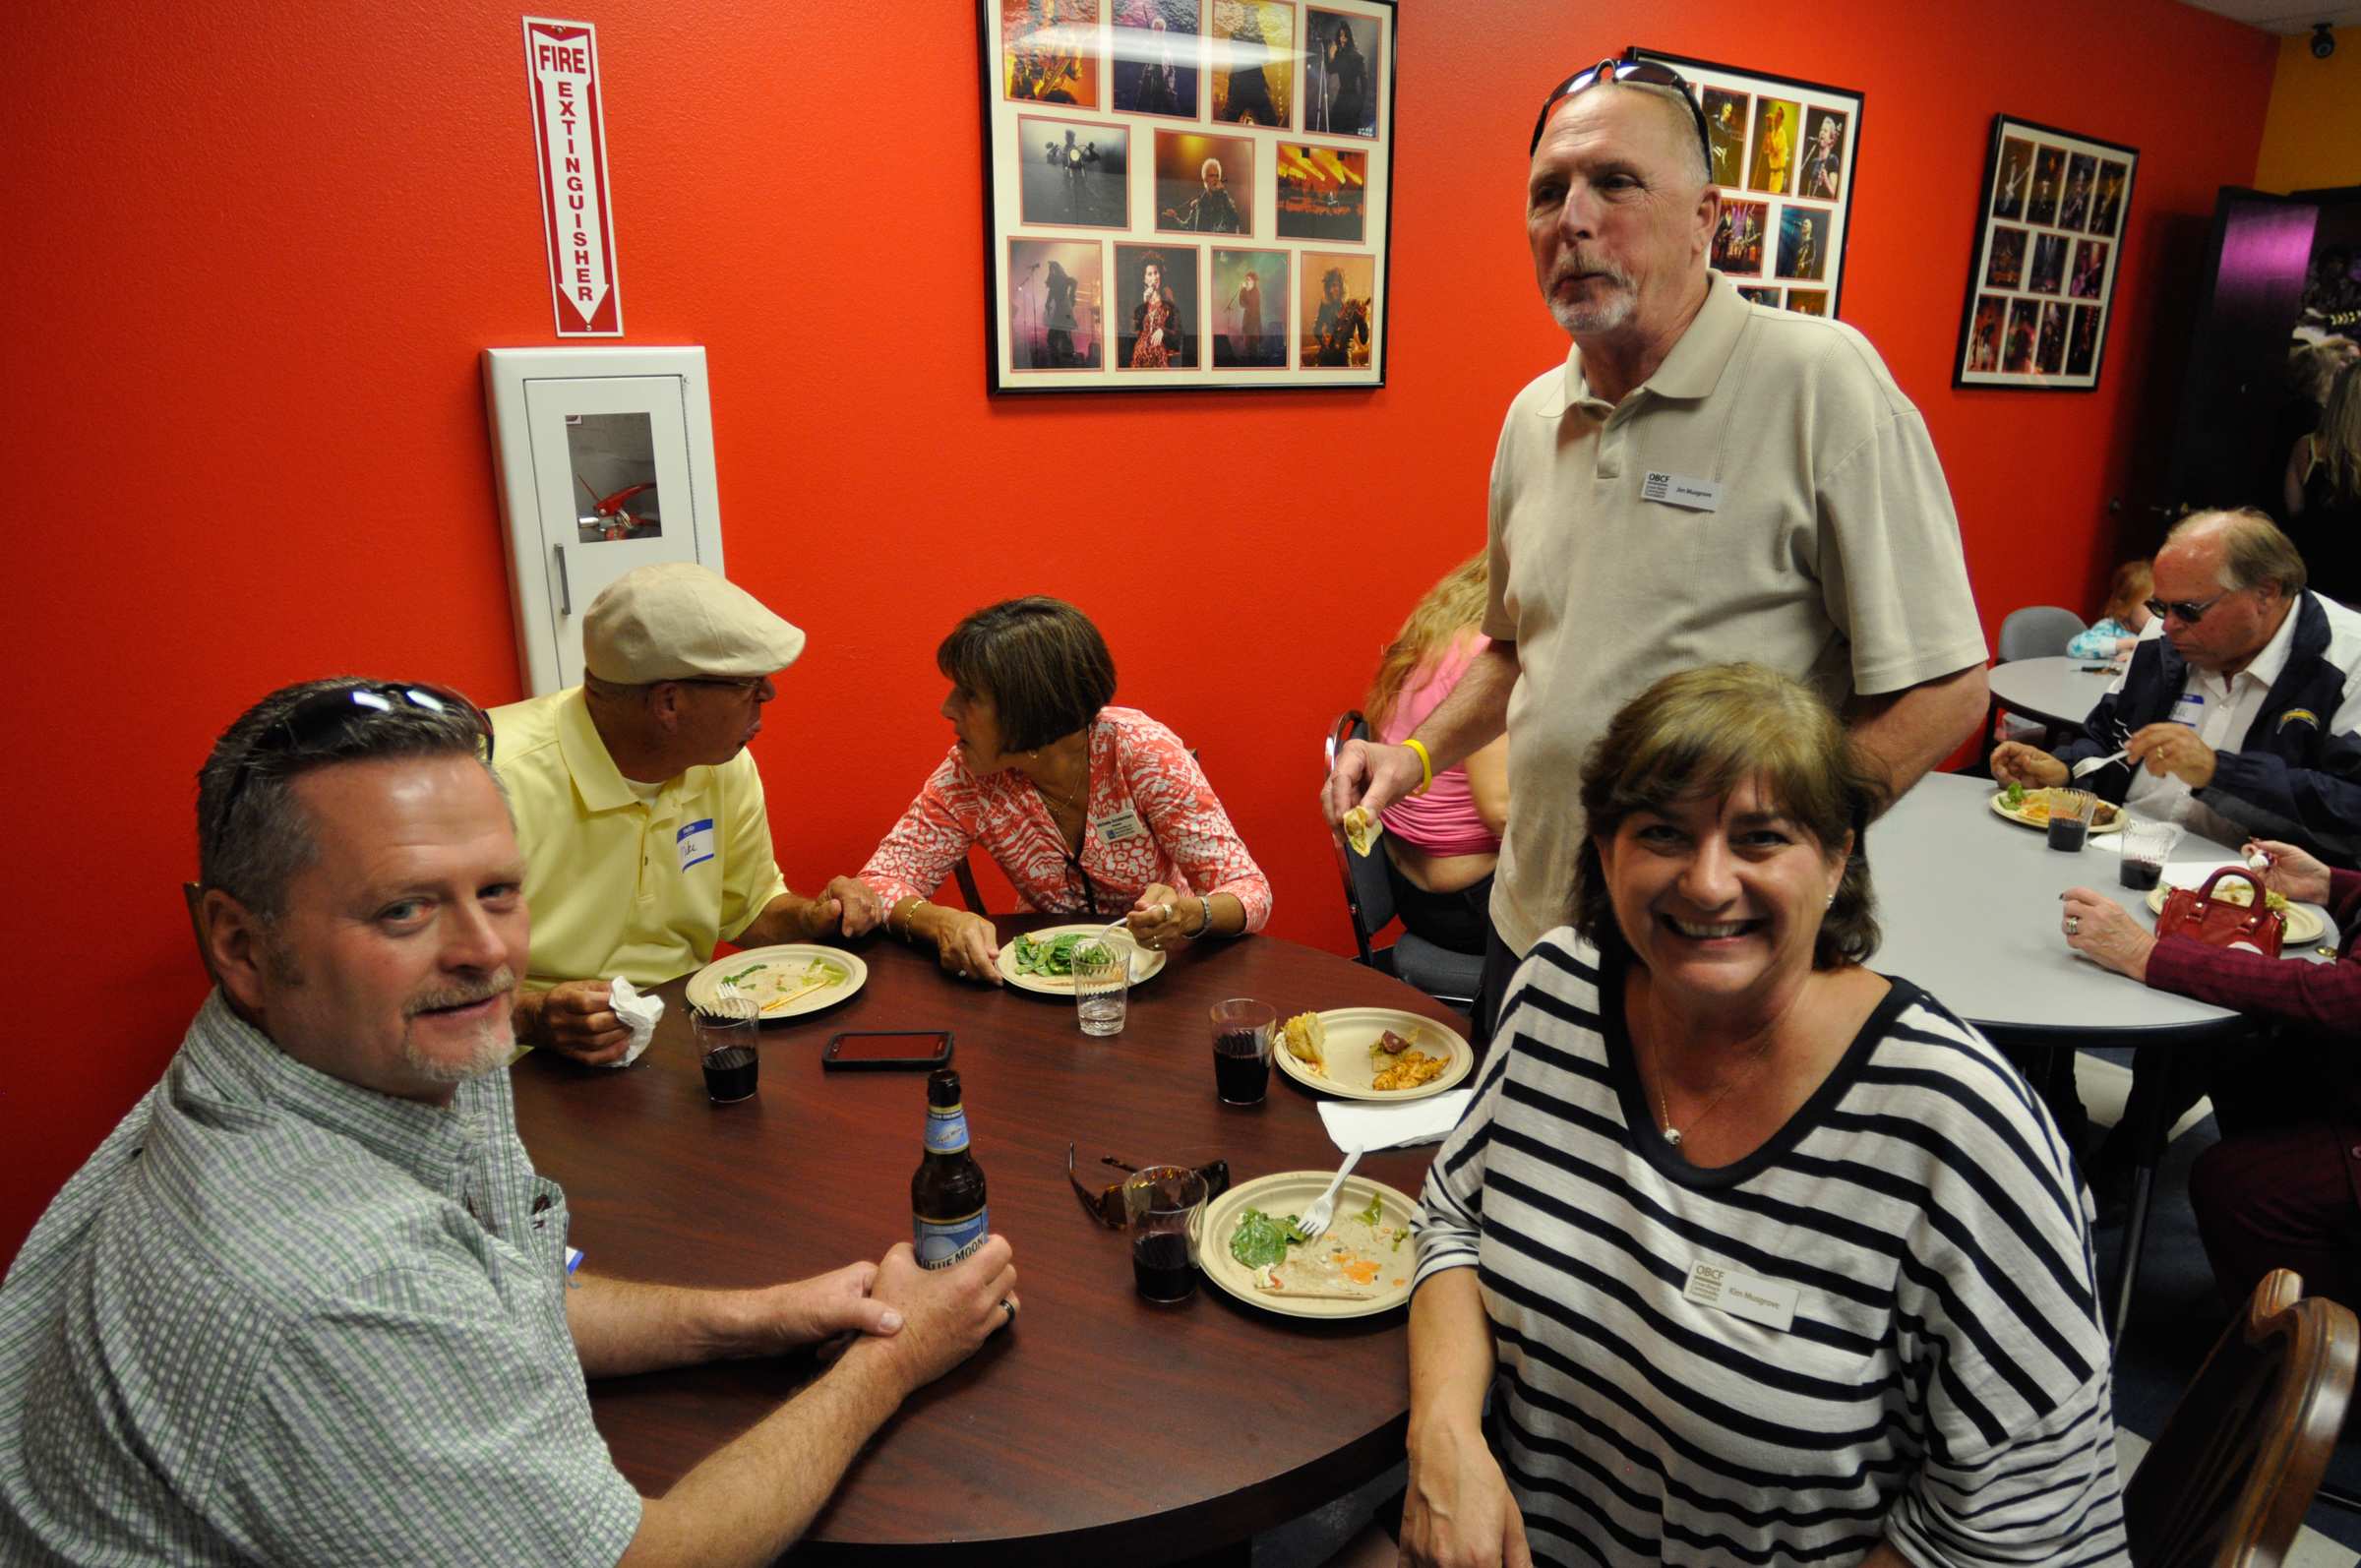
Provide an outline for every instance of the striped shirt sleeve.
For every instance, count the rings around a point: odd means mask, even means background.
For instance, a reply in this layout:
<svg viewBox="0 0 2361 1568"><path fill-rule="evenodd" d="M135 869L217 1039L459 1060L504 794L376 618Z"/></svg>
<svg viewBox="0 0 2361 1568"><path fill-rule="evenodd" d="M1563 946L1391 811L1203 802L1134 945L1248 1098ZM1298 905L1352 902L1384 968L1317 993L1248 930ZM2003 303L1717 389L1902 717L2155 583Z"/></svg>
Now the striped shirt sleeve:
<svg viewBox="0 0 2361 1568"><path fill-rule="evenodd" d="M1888 1516L1887 1534L1905 1553L1927 1565L2000 1565L2113 1560L2123 1538L2108 1355L2092 1283L2096 1278L2080 1182L2061 1141L2023 1084L1987 1053L1960 1049L1969 1032L1936 1008L1919 1007L1906 1014L1890 1036L1893 1050L1863 1075L1864 1083L1893 1114L1880 1135L1922 1150L1925 1190L1917 1222L1905 1234L1896 1290L1896 1330L1920 1428L1923 1462Z"/></svg>

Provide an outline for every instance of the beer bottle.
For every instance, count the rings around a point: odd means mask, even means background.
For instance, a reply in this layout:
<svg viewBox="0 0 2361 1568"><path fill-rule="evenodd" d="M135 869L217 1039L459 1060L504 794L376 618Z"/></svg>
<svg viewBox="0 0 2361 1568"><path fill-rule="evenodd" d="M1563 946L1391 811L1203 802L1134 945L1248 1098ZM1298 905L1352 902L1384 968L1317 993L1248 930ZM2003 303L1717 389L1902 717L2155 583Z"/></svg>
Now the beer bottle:
<svg viewBox="0 0 2361 1568"><path fill-rule="evenodd" d="M990 1232L984 1173L969 1151L969 1133L962 1104L959 1073L944 1067L930 1074L922 1159L911 1182L915 1252L920 1265L932 1270L951 1266L977 1251Z"/></svg>

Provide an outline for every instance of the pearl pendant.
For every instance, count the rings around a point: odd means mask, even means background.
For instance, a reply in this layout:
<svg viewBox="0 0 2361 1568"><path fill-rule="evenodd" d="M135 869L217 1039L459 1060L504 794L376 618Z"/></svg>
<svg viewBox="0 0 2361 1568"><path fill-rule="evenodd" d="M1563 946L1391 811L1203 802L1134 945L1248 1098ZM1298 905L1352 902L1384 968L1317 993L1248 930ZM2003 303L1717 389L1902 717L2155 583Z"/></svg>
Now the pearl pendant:
<svg viewBox="0 0 2361 1568"><path fill-rule="evenodd" d="M1661 1130L1664 1140L1670 1146L1677 1147L1683 1142L1682 1135L1677 1128L1667 1125Z"/></svg>

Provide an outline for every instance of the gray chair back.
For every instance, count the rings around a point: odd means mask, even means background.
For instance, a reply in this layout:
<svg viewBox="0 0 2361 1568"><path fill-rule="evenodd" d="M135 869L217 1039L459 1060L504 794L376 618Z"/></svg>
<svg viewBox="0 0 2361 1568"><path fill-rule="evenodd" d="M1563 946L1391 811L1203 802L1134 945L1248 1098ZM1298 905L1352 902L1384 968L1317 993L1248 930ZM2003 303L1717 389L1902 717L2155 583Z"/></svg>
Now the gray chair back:
<svg viewBox="0 0 2361 1568"><path fill-rule="evenodd" d="M2074 611L2056 606L2034 606L2018 609L2003 619L1998 641L1997 663L2036 657L2064 656L2072 638L2087 629L2087 624Z"/></svg>

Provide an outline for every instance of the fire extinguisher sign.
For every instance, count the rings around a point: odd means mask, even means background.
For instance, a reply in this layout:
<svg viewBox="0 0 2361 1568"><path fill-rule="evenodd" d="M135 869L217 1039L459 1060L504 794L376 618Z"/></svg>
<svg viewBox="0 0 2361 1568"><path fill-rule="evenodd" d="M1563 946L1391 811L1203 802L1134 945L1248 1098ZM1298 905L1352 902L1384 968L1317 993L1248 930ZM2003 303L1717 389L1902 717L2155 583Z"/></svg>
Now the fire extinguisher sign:
<svg viewBox="0 0 2361 1568"><path fill-rule="evenodd" d="M592 24L527 17L522 24L558 337L622 336L623 331L595 33Z"/></svg>

